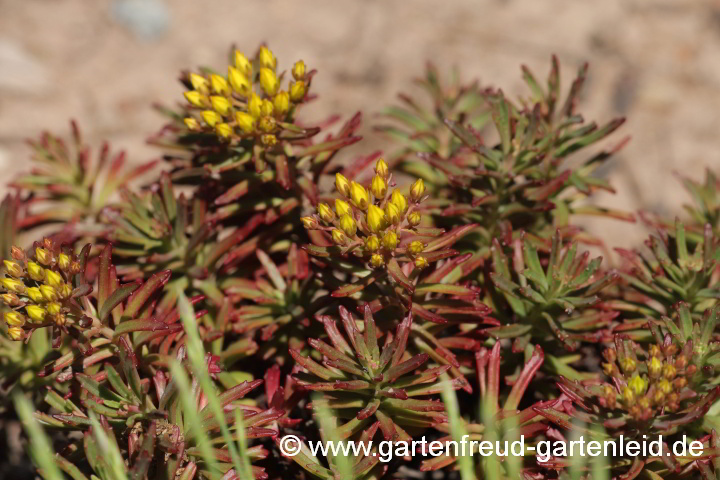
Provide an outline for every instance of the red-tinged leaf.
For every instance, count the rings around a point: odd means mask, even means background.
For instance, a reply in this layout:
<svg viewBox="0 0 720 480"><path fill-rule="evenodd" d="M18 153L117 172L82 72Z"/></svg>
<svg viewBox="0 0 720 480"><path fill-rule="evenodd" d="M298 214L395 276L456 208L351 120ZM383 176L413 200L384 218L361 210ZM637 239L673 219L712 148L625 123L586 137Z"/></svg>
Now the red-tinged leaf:
<svg viewBox="0 0 720 480"><path fill-rule="evenodd" d="M218 197L214 201L215 205L226 205L233 202L237 200L246 194L249 190L249 180L242 180L233 186L224 193Z"/></svg>
<svg viewBox="0 0 720 480"><path fill-rule="evenodd" d="M403 287L407 291L411 294L414 292L414 287L410 281L403 272L396 259L392 258L388 263L387 270L391 277Z"/></svg>
<svg viewBox="0 0 720 480"><path fill-rule="evenodd" d="M450 246L458 240L471 232L479 226L478 224L468 224L453 229L440 237L428 242L424 250L424 254L445 248Z"/></svg>
<svg viewBox="0 0 720 480"><path fill-rule="evenodd" d="M256 388L263 383L263 379L257 379L249 382L245 381L240 384L235 386L219 395L218 399L223 407L224 407L234 401L244 397L248 393Z"/></svg>
<svg viewBox="0 0 720 480"><path fill-rule="evenodd" d="M381 399L374 398L367 406L357 413L356 418L360 420L364 420L372 416L377 410L381 402Z"/></svg>
<svg viewBox="0 0 720 480"><path fill-rule="evenodd" d="M335 373L317 363L308 357L304 357L296 350L290 347L289 353L298 364L315 375L325 380L332 380L337 378Z"/></svg>
<svg viewBox="0 0 720 480"><path fill-rule="evenodd" d="M285 190L289 190L292 184L291 179L287 158L282 155L278 155L275 160L276 174L276 180Z"/></svg>
<svg viewBox="0 0 720 480"><path fill-rule="evenodd" d="M400 377L415 370L425 363L426 363L430 356L426 354L419 354L406 361L391 367L384 373L384 381L387 382L392 383Z"/></svg>
<svg viewBox="0 0 720 480"><path fill-rule="evenodd" d="M572 171L568 170L539 187L526 189L526 197L531 200L538 201L546 200L561 189L568 179Z"/></svg>
<svg viewBox="0 0 720 480"><path fill-rule="evenodd" d="M321 153L330 153L336 151L360 141L363 137L346 137L342 138L330 139L329 141L312 145L302 150L296 151L293 153L299 158L301 158L310 155L315 155Z"/></svg>
<svg viewBox="0 0 720 480"><path fill-rule="evenodd" d="M515 382L504 406L504 410L516 410L530 382L539 368L541 367L544 361L544 354L542 348L538 345Z"/></svg>
<svg viewBox="0 0 720 480"><path fill-rule="evenodd" d="M360 279L353 283L344 285L344 286L339 288L332 292L332 297L346 297L358 292L362 290L376 281L379 275L380 274L376 271Z"/></svg>
<svg viewBox="0 0 720 480"><path fill-rule="evenodd" d="M504 338L513 338L521 336L527 333L532 329L532 325L516 324L509 325L498 327L493 327L484 331L486 332L495 338L501 339Z"/></svg>
<svg viewBox="0 0 720 480"><path fill-rule="evenodd" d="M443 317L432 312L424 308L417 303L412 303L412 312L422 319L427 320L434 323L441 324L445 324L449 321Z"/></svg>
<svg viewBox="0 0 720 480"><path fill-rule="evenodd" d="M477 296L479 293L475 290L470 288L457 285L451 285L439 283L425 283L415 286L415 294L436 293L458 296Z"/></svg>
<svg viewBox="0 0 720 480"><path fill-rule="evenodd" d="M136 290L140 287L140 282L125 285L116 289L102 304L98 312L98 317L101 322L105 321L114 308L121 304L126 299Z"/></svg>
<svg viewBox="0 0 720 480"><path fill-rule="evenodd" d="M99 305L103 305L110 295L110 272L111 264L112 244L108 243L101 253L99 261L98 274L98 293L97 300Z"/></svg>
<svg viewBox="0 0 720 480"><path fill-rule="evenodd" d="M373 163L379 158L381 157L382 153L381 151L377 151L367 156L356 159L348 163L348 165L343 169L342 174L350 180L355 180L360 173L368 166Z"/></svg>
<svg viewBox="0 0 720 480"><path fill-rule="evenodd" d="M491 351L488 360L488 386L487 384L488 390L487 392L488 400L496 411L499 405L500 372L501 350L501 346L500 342L496 342Z"/></svg>
<svg viewBox="0 0 720 480"><path fill-rule="evenodd" d="M148 331L153 332L170 330L166 322L149 320L129 320L120 323L115 329L115 337L127 333L139 331Z"/></svg>
<svg viewBox="0 0 720 480"><path fill-rule="evenodd" d="M134 318L154 293L162 289L169 280L172 274L171 270L164 270L153 275L137 290L133 293L129 299L123 314L129 318Z"/></svg>

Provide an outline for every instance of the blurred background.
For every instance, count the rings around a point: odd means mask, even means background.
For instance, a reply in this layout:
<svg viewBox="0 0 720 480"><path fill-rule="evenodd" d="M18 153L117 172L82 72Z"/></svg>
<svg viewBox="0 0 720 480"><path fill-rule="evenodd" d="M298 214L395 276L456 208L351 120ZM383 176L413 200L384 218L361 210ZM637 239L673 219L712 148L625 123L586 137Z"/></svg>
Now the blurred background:
<svg viewBox="0 0 720 480"><path fill-rule="evenodd" d="M539 77L546 77L552 53L559 55L565 89L584 60L590 62L590 74L580 108L586 119L603 123L615 116L628 116L628 123L611 138L616 141L629 133L633 141L603 170L620 193L599 198L597 203L627 210L645 209L675 215L687 198L673 170L701 179L705 167L720 168L720 0L543 0L413 0L316 0L309 2L283 0L214 0L210 2L170 0L0 0L0 165L4 182L26 166L29 153L24 141L47 129L66 136L69 117L78 120L87 139L98 143L106 138L137 162L159 156L159 152L145 144L145 138L160 127L163 119L150 107L153 102L170 104L182 99L177 76L179 69L201 65L224 67L229 46L234 42L247 53L254 53L259 43L266 40L279 58L280 68L289 68L298 57L319 71L312 88L321 98L306 109L304 118L320 120L335 112L347 117L359 110L365 111L364 141L353 152L368 153L388 143L370 128L381 108L395 102L397 92L410 89L412 79L422 74L427 59L443 69L459 66L465 79L478 78L483 86L495 85L512 94L524 93L519 66L526 63ZM639 241L646 234L642 226L603 221L590 226L610 243L627 247Z"/></svg>

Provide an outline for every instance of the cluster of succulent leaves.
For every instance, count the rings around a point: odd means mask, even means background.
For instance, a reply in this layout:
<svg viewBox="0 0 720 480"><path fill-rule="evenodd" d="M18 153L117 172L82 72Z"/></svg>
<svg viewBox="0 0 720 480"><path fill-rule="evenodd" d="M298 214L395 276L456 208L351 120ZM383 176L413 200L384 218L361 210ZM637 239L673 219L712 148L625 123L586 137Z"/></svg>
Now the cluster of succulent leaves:
<svg viewBox="0 0 720 480"><path fill-rule="evenodd" d="M418 85L429 94L429 102L401 93L402 106L388 107L378 128L398 146L388 154L351 155L346 147L359 142L360 113L337 125L337 117L313 124L302 116L302 105L315 99L311 71L301 59L286 70L266 45L250 56L232 48L227 68L183 71L179 79L186 90L177 107L160 107L168 122L149 142L163 149L163 160L127 168L124 153L112 154L106 144L94 156L73 122L70 144L48 133L33 143L33 169L14 181L0 208L1 293L0 376L3 415L22 419L29 437L28 450L41 476L51 479L375 479L395 477L485 479L715 478L720 475L719 410L720 184L710 170L702 183L682 178L693 200L685 222L640 214L655 233L636 250L617 249L618 267L589 251L608 251L599 239L576 223L578 215L601 215L632 222L634 215L594 205L593 193L612 190L600 169L627 141L604 142L624 121L616 118L601 126L585 122L576 108L588 70L584 64L562 99L558 61L554 57L545 86L523 67L530 94L513 101L498 89L462 82L456 73L448 84L432 65ZM580 434L600 439L651 438L700 440L704 446L701 458L668 455L594 460L558 456L541 463L530 448L542 440L573 439ZM520 457L407 454L381 463L377 442L418 440L460 441L466 434L468 441L525 439L526 448ZM375 442L368 456L313 455L308 442ZM300 439L300 454L284 458L279 447L287 434Z"/></svg>

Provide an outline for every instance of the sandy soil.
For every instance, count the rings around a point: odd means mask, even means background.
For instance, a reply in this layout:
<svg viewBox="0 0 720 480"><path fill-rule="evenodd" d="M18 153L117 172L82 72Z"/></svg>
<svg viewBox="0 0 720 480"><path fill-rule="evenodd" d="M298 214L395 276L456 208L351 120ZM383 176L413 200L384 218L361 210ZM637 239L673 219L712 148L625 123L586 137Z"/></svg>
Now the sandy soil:
<svg viewBox="0 0 720 480"><path fill-rule="evenodd" d="M606 171L620 194L598 199L603 204L630 209L642 208L677 213L686 196L670 172L677 170L700 178L704 166L720 166L720 24L720 2L714 0L675 1L671 0L525 0L369 0L363 1L215 0L211 2L144 0L0 0L0 165L5 179L25 167L29 151L22 141L44 129L67 133L67 118L77 118L90 140L109 139L137 162L159 154L143 142L162 122L149 106L154 101L169 103L178 100L181 90L175 80L178 69L202 64L222 66L228 46L233 42L252 52L260 41L268 41L284 65L299 57L320 70L315 86L322 96L309 113L318 119L335 111L347 116L362 108L366 114L365 141L358 149L367 153L386 144L370 130L374 115L421 71L428 58L443 68L459 64L466 78L476 77L515 93L521 92L520 63L545 74L551 53L556 53L565 66L566 82L583 60L591 63L591 73L582 107L587 119L607 120L617 115L629 116L624 131L634 140ZM614 244L630 245L643 236L642 229L604 222L592 226ZM144 23L121 21L130 1L150 12ZM167 8L167 28L163 31L163 11L151 10L158 5ZM138 27L154 27L150 36L138 33Z"/></svg>

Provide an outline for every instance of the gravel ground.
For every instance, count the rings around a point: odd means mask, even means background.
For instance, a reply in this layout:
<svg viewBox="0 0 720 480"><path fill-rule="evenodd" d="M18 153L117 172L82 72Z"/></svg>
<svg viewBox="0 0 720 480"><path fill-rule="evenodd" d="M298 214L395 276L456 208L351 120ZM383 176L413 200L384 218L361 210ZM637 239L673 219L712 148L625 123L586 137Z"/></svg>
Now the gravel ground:
<svg viewBox="0 0 720 480"><path fill-rule="evenodd" d="M592 71L581 107L587 119L607 120L618 115L629 116L623 131L634 139L606 171L620 194L599 198L598 203L628 209L640 208L675 214L687 198L671 172L675 170L700 178L704 167L720 165L720 138L716 130L720 120L720 4L717 0L674 1L670 0L543 0L361 1L215 0L211 2L156 0L0 0L0 166L6 179L24 167L29 152L23 140L45 129L67 133L67 118L77 118L90 140L110 139L116 147L127 149L133 162L159 155L143 141L162 121L149 105L153 102L173 103L182 92L175 79L178 69L204 64L222 66L228 46L233 42L252 52L260 41L268 41L284 66L299 57L320 71L313 88L322 95L307 114L318 119L335 112L348 116L361 108L366 114L365 138L356 151L369 152L387 145L370 130L374 115L422 72L426 59L443 68L459 65L466 78L477 77L485 84L501 85L506 92L521 93L520 63L546 74L551 53L556 53L565 67L565 87L579 64L589 60ZM613 244L631 245L644 236L643 228L602 221L590 226Z"/></svg>

